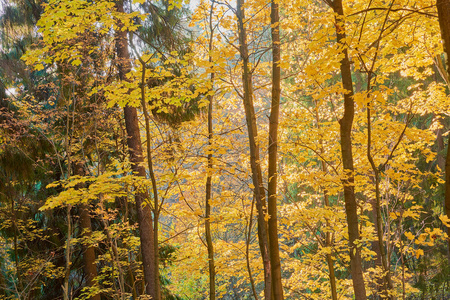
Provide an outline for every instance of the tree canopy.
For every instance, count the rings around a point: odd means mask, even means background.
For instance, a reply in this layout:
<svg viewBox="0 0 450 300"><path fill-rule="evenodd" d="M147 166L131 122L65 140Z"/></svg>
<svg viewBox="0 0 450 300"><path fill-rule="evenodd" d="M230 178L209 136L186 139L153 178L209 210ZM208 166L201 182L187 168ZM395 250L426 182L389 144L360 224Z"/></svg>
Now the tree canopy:
<svg viewBox="0 0 450 300"><path fill-rule="evenodd" d="M242 0L232 1L200 0L193 3L177 0L88 0L3 0L0 16L0 299L187 299L446 299L450 293L450 158L448 133L450 128L450 1L360 0Z"/></svg>

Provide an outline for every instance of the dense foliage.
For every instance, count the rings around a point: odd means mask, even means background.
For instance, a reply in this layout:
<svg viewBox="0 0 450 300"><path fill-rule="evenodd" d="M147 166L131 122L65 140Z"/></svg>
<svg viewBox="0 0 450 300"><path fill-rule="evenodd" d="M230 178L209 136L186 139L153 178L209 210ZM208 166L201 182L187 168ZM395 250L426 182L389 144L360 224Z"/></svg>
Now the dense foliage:
<svg viewBox="0 0 450 300"><path fill-rule="evenodd" d="M446 299L450 294L450 156L448 152L450 66L444 45L450 43L450 1L360 0L274 0L200 1L190 4L179 1L3 0L0 17L0 299Z"/></svg>

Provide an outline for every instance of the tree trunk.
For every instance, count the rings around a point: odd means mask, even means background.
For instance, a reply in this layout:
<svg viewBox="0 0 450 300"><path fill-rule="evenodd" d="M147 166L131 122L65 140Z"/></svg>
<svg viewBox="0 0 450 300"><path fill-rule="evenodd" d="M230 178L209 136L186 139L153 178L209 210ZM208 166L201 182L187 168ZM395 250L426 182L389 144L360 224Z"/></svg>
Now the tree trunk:
<svg viewBox="0 0 450 300"><path fill-rule="evenodd" d="M111 235L110 228L108 220L103 217L107 212L104 206L104 200L102 195L99 195L99 201L98 206L102 214L100 214L100 219L104 227L104 231L106 235L106 239L111 249L110 253L113 273L115 268L117 268L118 276L117 280L119 284L119 289L116 288L115 279L113 284L114 292L121 300L125 300L125 286L124 273L121 266L120 261L120 257L119 252L117 248L117 241L113 239L113 236Z"/></svg>
<svg viewBox="0 0 450 300"><path fill-rule="evenodd" d="M268 232L270 248L270 257L272 281L272 288L274 300L279 300L283 299L283 289L281 279L281 267L279 253L278 231L277 224L277 154L278 129L280 105L281 83L281 66L280 68L281 57L280 53L279 10L278 4L273 0L271 2L271 25L272 47L272 94L271 111L269 119L269 134L268 157L268 212L270 216L268 223Z"/></svg>
<svg viewBox="0 0 450 300"><path fill-rule="evenodd" d="M337 300L338 298L337 292L336 279L334 267L334 262L331 253L327 253L326 256L327 263L329 272L330 284L331 293L332 297L333 300ZM332 240L331 235L329 231L326 232L325 241L325 246L331 248L332 246ZM329 201L328 192L324 190L324 198L325 206L327 207L331 207ZM330 227L328 219L327 220L327 227L331 228ZM324 164L322 160L322 164L324 167Z"/></svg>
<svg viewBox="0 0 450 300"><path fill-rule="evenodd" d="M448 78L450 78L450 20L450 0L437 0L437 5L438 16L441 33L444 49L444 53L446 60L446 66L447 70ZM447 217L450 218L450 138L447 148L447 152L445 166L445 202L444 206ZM448 256L450 262L450 238L448 241L448 249L449 253ZM450 237L450 227L448 227L448 234Z"/></svg>
<svg viewBox="0 0 450 300"><path fill-rule="evenodd" d="M328 267L329 273L330 283L330 287L332 298L332 300L337 300L338 298L337 294L336 279L334 267L334 263L333 258L331 252L326 254L326 259ZM333 242L332 234L327 230L325 237L325 246L332 248ZM325 188L323 192L324 196L324 207L331 208L327 189ZM324 174L328 173L326 162L325 160L321 159L321 168ZM315 113L317 127L320 131L321 128L320 123L319 113L316 108ZM323 145L323 141L321 137L319 140L320 149L321 157L325 151ZM327 228L331 228L330 223L328 218L326 218L326 224ZM316 105L317 107L317 100Z"/></svg>
<svg viewBox="0 0 450 300"><path fill-rule="evenodd" d="M96 258L95 253L95 248L89 244L84 247L83 255L84 267L86 278L86 284L88 287L92 287L95 285L94 280L97 276L97 267L95 261ZM82 232L82 237L87 238L91 237L92 233L91 218L89 214L88 205L82 203L79 208L80 214L80 225ZM101 300L100 294L90 297L91 300Z"/></svg>
<svg viewBox="0 0 450 300"><path fill-rule="evenodd" d="M353 162L351 134L354 115L353 84L351 74L350 63L346 46L346 38L342 0L335 0L333 3L333 11L337 14L336 23L336 30L337 42L342 48L343 57L340 62L340 68L342 79L343 88L345 89L344 98L344 113L342 119L339 120L340 128L341 150L344 176L342 180L344 189L344 197L349 239L351 274L355 296L356 300L366 299L366 294L362 268L361 249L355 244L360 238L358 222L357 206L354 189L354 166Z"/></svg>
<svg viewBox="0 0 450 300"><path fill-rule="evenodd" d="M212 177L213 159L211 151L213 135L213 124L212 120L213 100L213 95L209 95L208 98L209 103L208 106L208 120L207 124L208 128L208 139L209 153L207 157L207 174L205 190L205 231L208 256L209 278L209 300L216 300L215 281L215 271L214 250L211 233L211 224L210 220L211 214L212 185ZM211 3L209 20L210 36L208 48L210 54L214 46L213 45L214 29L212 23L214 2ZM214 86L214 71L210 75L211 90ZM209 62L212 63L212 58L209 54Z"/></svg>
<svg viewBox="0 0 450 300"><path fill-rule="evenodd" d="M376 254L376 255L374 263L375 267L380 268L380 270L383 270L383 267L381 257L381 252L380 247L383 245L380 245L378 237L378 225L377 210L377 206L376 199L370 199L371 209L370 213L369 211L369 216L370 220L374 225L375 230L377 235L377 239L372 241L371 243L372 247L372 252L373 250ZM377 286L377 292L380 293L383 291L383 287L384 279L382 278L378 278L380 279L374 280L374 282Z"/></svg>
<svg viewBox="0 0 450 300"><path fill-rule="evenodd" d="M367 144L367 156L374 174L375 194L375 200L371 202L373 211L375 214L375 230L377 234L377 243L374 243L374 250L377 254L376 264L381 260L381 265L384 276L379 287L384 298L389 299L393 299L394 297L389 295L389 290L392 290L393 286L392 280L390 274L390 268L386 252L384 247L383 234L381 206L380 183L380 169L376 167L371 151L372 143L372 134L370 105L367 105L367 112L368 135ZM371 76L369 72L368 81L368 86L367 90L370 94L371 86L370 88Z"/></svg>
<svg viewBox="0 0 450 300"><path fill-rule="evenodd" d="M159 204L159 200L155 172L154 174L152 155L150 127L150 118L145 98L145 88L146 84L145 77L146 66L144 61L140 57L139 59L142 65L141 94L141 103L144 114L145 122L146 139L147 153L147 160L150 177L152 183L152 187L154 203L153 213L154 217L153 223L154 235L154 250L155 258L154 256L155 273L155 279L156 294L160 296L159 273L159 246L158 239L159 225L160 207L163 206Z"/></svg>
<svg viewBox="0 0 450 300"><path fill-rule="evenodd" d="M207 168L206 190L205 209L205 229L207 248L208 254L209 276L209 283L210 293L209 300L215 300L215 271L214 254L214 250L212 241L210 220L211 214L211 210L212 182L212 176L211 174L213 166L212 159L212 155L213 154L209 153L207 159L208 159ZM213 98L210 94L209 98L208 113L208 144L211 148L213 135L212 120L212 104ZM213 80L214 74L211 74L211 81Z"/></svg>
<svg viewBox="0 0 450 300"><path fill-rule="evenodd" d="M251 238L252 225L253 221L253 216L254 198L253 198L251 206L251 208L248 225L248 230L246 233L246 253L245 251L246 261L247 271L248 271L250 283L253 295L255 299L255 300L259 300L258 295L256 291L256 288L252 273L250 264L249 249Z"/></svg>
<svg viewBox="0 0 450 300"><path fill-rule="evenodd" d="M264 269L264 279L265 285L264 289L265 299L270 300L272 295L271 271L269 250L267 222L265 220L265 215L267 211L264 198L265 193L262 181L262 175L259 154L259 147L256 142L257 134L256 117L253 102L252 76L249 67L249 58L246 31L244 25L245 14L243 6L245 0L237 0L237 15L239 38L239 46L240 54L243 65L243 75L242 77L244 89L244 95L243 99L249 138L250 152L250 160L254 193L258 216L258 231L259 243Z"/></svg>
<svg viewBox="0 0 450 300"><path fill-rule="evenodd" d="M141 249L146 293L156 300L160 299L157 287L159 284L159 279L156 275L154 240L154 234L152 225L153 219L150 205L144 203L148 197L148 191L135 190L135 198L139 228ZM124 114L127 136L127 143L132 170L135 175L146 178L146 172L142 164L144 160L142 150L139 126L137 112L136 108L126 105L124 108ZM118 19L118 29L116 32L116 47L118 63L119 77L120 80L126 80L125 75L131 71L130 56L128 46L127 31L122 29L123 25ZM123 12L123 1L116 1L116 8L118 12Z"/></svg>
<svg viewBox="0 0 450 300"><path fill-rule="evenodd" d="M72 225L71 214L71 210L72 206L68 205L66 209L67 222L68 226L67 227L67 238L66 245L65 258L66 262L65 269L64 282L62 287L63 291L63 300L67 300L71 299L71 295L69 283L70 279L70 274L72 261L71 260L72 256L71 247L72 249L71 243Z"/></svg>
<svg viewBox="0 0 450 300"><path fill-rule="evenodd" d="M95 261L96 258L95 253L95 248L90 245L85 245L83 253L84 267L86 278L86 284L89 288L94 286L94 280L97 275L97 269ZM79 208L80 214L80 225L82 232L82 237L88 238L92 235L91 228L91 218L89 214L88 207L86 204L81 204ZM100 293L90 298L92 300L100 300Z"/></svg>
<svg viewBox="0 0 450 300"><path fill-rule="evenodd" d="M95 253L95 248L89 245L83 245L83 256L84 268L86 279L86 284L89 288L94 286L94 280L97 275L97 267L95 261L96 258ZM82 239L83 238L89 239L91 237L92 233L91 218L89 212L89 205L84 203L79 205L79 221L81 232ZM74 167L74 175L84 176L86 175L82 163L76 163ZM90 298L92 300L101 300L100 294L98 294Z"/></svg>
<svg viewBox="0 0 450 300"><path fill-rule="evenodd" d="M445 170L445 162L446 160L443 155L445 147L444 143L443 130L444 129L440 128L435 131L436 135L436 142L437 146L436 153L436 160L437 164L441 170Z"/></svg>

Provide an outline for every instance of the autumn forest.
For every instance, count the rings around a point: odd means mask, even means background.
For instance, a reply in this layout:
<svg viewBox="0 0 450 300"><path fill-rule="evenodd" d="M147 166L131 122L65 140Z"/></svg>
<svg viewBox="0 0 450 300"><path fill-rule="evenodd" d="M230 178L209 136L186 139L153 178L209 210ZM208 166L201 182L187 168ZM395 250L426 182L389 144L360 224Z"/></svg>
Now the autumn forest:
<svg viewBox="0 0 450 300"><path fill-rule="evenodd" d="M450 58L450 0L194 0L0 0L0 299L123 300L253 299L260 300L303 299L450 299Z"/></svg>

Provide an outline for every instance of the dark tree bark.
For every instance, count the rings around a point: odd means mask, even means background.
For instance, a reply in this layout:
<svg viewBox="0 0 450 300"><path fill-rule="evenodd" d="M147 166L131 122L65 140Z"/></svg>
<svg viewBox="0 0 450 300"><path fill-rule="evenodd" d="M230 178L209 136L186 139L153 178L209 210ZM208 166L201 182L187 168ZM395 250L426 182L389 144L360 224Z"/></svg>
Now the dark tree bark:
<svg viewBox="0 0 450 300"><path fill-rule="evenodd" d="M146 66L144 61L140 57L139 59L142 65L141 93L141 105L144 113L145 123L146 138L147 154L147 163L152 184L152 188L154 203L153 213L154 217L153 223L154 235L154 251L155 255L154 259L155 271L155 278L159 278L159 245L158 241L160 208L163 205L159 203L159 199L157 186L155 173L154 173L152 156L150 122L150 116L147 108L147 104L145 98L146 93L145 88L146 84L145 77ZM158 281L156 284L156 294L160 296L160 286Z"/></svg>
<svg viewBox="0 0 450 300"><path fill-rule="evenodd" d="M331 293L332 297L333 300L337 300L338 299L337 290L336 279L334 267L334 262L331 253L327 253L326 256L327 264L329 272L330 286ZM328 247L332 247L332 240L330 232L327 231L325 237L325 246ZM330 207L329 198L327 192L328 191L324 191L324 199L325 205L326 207ZM329 227L329 222L327 219L327 227ZM322 162L322 166L324 166L323 160Z"/></svg>
<svg viewBox="0 0 450 300"><path fill-rule="evenodd" d="M366 294L362 268L361 248L354 243L360 239L358 224L358 219L357 206L354 188L354 169L351 134L354 116L353 84L352 81L350 64L347 47L345 43L346 38L342 0L333 0L332 7L337 16L336 21L336 30L337 42L342 48L343 57L340 62L340 66L343 88L345 89L344 98L344 112L343 117L339 120L340 128L341 149L344 177L342 181L344 190L344 197L349 239L351 274L355 296L356 300L366 299Z"/></svg>
<svg viewBox="0 0 450 300"><path fill-rule="evenodd" d="M95 248L92 246L84 246L83 256L84 264L84 268L86 279L86 286L92 287L95 285L94 280L97 275L97 267L95 261L96 257L95 252ZM92 234L91 218L89 214L88 205L82 203L79 208L80 225L82 232L82 237L89 238ZM98 294L90 298L92 300L101 300L100 294Z"/></svg>
<svg viewBox="0 0 450 300"><path fill-rule="evenodd" d="M283 290L281 278L281 266L280 262L277 220L277 172L278 128L280 107L281 81L281 69L280 64L281 60L279 22L279 9L278 4L273 0L271 2L271 25L272 47L272 94L271 111L269 119L269 134L268 157L268 212L270 216L268 223L268 232L270 248L270 257L272 281L272 289L274 300L279 300L283 299Z"/></svg>
<svg viewBox="0 0 450 300"><path fill-rule="evenodd" d="M213 159L211 150L207 157L207 174L205 190L205 231L208 256L209 280L209 300L216 300L215 281L215 272L214 249L212 241L211 228L211 221L210 223L211 214L212 185L212 177ZM208 98L209 103L208 106L208 120L207 124L208 128L208 146L211 147L213 138L213 121L212 117L213 103L213 95L209 95ZM214 1L211 3L209 21L210 36L208 48L210 54L214 46L213 45L214 29L212 23ZM215 73L211 72L210 77L211 88L213 90ZM212 57L209 55L209 62L212 63Z"/></svg>
<svg viewBox="0 0 450 300"><path fill-rule="evenodd" d="M444 48L444 52L446 59L446 66L448 78L450 78L450 17L450 0L437 0L436 7L437 5L438 16L442 39ZM450 138L449 140L445 164L445 202L444 206L447 217L450 218ZM450 238L448 241L449 252L448 256L450 262ZM450 226L448 229L448 234L450 237Z"/></svg>
<svg viewBox="0 0 450 300"><path fill-rule="evenodd" d="M210 153L207 158L208 159L207 170L206 188L205 211L205 231L207 247L208 255L209 277L209 287L210 293L209 300L215 300L215 273L214 250L212 241L211 230L211 224L210 220L211 216L211 204L210 204L212 196L212 176L211 174L213 166L212 159L212 154ZM208 116L208 145L211 146L212 142L213 135L212 120L212 107L213 97L209 95ZM211 80L213 80L214 74L211 74Z"/></svg>
<svg viewBox="0 0 450 300"><path fill-rule="evenodd" d="M367 156L374 173L375 194L375 198L372 202L372 214L374 214L374 222L377 235L377 241L373 243L374 250L377 254L376 264L382 268L383 273L385 273L382 280L379 281L380 295L387 299L392 299L393 297L389 295L389 291L393 288L392 280L390 274L390 269L386 251L384 247L382 222L381 207L380 182L380 169L376 167L374 160L371 153L371 144L372 146L371 137L372 135L370 107L368 105L367 109L368 131ZM369 73L368 80L368 92L370 92L370 83L371 77ZM382 165L385 166L388 160Z"/></svg>
<svg viewBox="0 0 450 300"><path fill-rule="evenodd" d="M97 267L95 261L96 257L95 252L95 248L89 245L83 245L83 256L84 268L86 279L86 284L89 288L94 286L94 280L97 275ZM84 203L79 205L79 222L82 234L82 238L87 238L91 237L92 233L91 217L89 213L89 205ZM85 171L83 165L80 163L76 163L74 167L74 175L85 176ZM90 298L92 300L101 300L100 294L98 294ZM81 186L78 187L81 188Z"/></svg>
<svg viewBox="0 0 450 300"><path fill-rule="evenodd" d="M252 74L249 65L249 59L246 30L244 24L245 14L243 6L245 0L237 0L237 15L239 38L239 49L241 58L243 65L243 73L242 77L244 89L244 94L243 99L249 138L250 152L250 161L252 173L252 180L254 187L254 195L256 202L257 212L259 244L264 268L264 279L265 285L264 289L265 299L267 300L271 299L272 293L272 288L271 267L270 260L267 222L265 221L265 217L267 210L265 203L265 193L262 178L262 173L260 164L259 147L256 142L257 132L256 117L253 102Z"/></svg>
<svg viewBox="0 0 450 300"><path fill-rule="evenodd" d="M159 283L159 279L156 275L154 240L154 233L152 225L153 221L152 212L150 205L144 203L148 197L148 191L135 190L135 198L140 237L140 242L142 257L146 293L156 300L161 299L158 291ZM142 164L144 160L141 143L140 132L136 108L126 105L124 108L124 114L127 136L127 143L132 170L135 175L146 178L146 172ZM125 75L131 71L130 55L128 48L127 30L122 30L123 26L119 19L118 24L118 29L116 32L116 49L118 62L119 80L126 80ZM116 1L116 8L118 12L123 12L123 1Z"/></svg>
<svg viewBox="0 0 450 300"><path fill-rule="evenodd" d="M331 253L327 253L326 256L327 265L328 265L330 283L330 287L332 298L333 300L337 300L338 298L337 294L336 279L334 267L334 263L333 258ZM332 234L327 230L325 237L325 246L331 248L333 245L333 241ZM331 207L329 199L328 192L325 188L323 192L324 196L324 206L328 208L332 208ZM325 175L328 173L326 162L325 160L321 159L321 168ZM317 128L319 129L321 128L319 114L318 110L316 110L315 113ZM324 152L323 142L322 138L319 139L320 150L321 156ZM326 222L327 227L330 228L330 223L327 217ZM316 104L317 107L317 101Z"/></svg>

